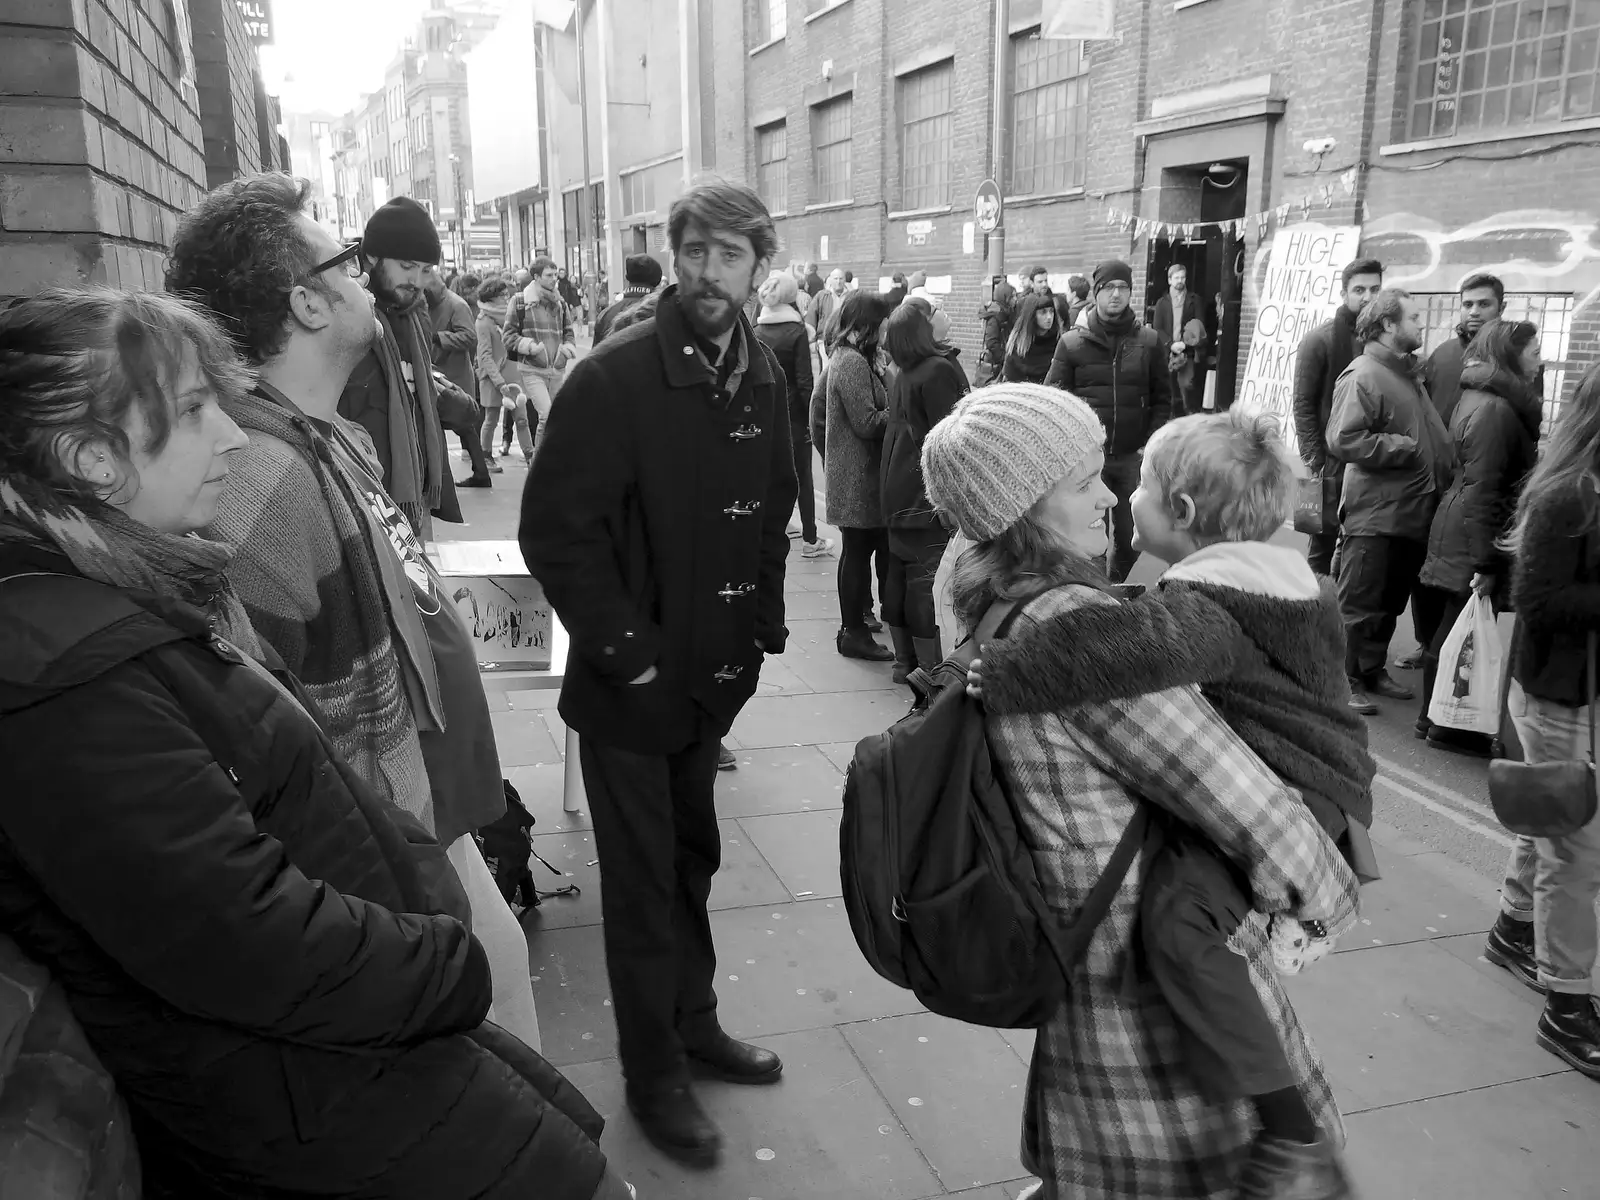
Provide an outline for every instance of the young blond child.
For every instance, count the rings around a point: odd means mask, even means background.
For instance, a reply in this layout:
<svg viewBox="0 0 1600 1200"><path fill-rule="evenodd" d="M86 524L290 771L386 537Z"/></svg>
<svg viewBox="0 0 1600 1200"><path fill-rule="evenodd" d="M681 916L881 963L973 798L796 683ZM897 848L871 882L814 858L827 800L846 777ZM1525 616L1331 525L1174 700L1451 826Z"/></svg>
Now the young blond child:
<svg viewBox="0 0 1600 1200"><path fill-rule="evenodd" d="M1364 882L1377 877L1369 839L1373 766L1363 722L1348 709L1343 630L1336 599L1295 550L1269 544L1291 512L1298 469L1272 419L1228 411L1173 420L1152 436L1145 450L1139 487L1131 498L1136 548L1172 564L1156 589L1118 606L1084 606L984 647L969 682L993 713L1041 712L1194 683L1235 731L1303 800ZM1227 941L1251 909L1248 887L1213 848L1177 827L1153 858L1142 902L1142 946L1184 1033L1186 1057L1200 1082L1221 1098L1251 1097L1268 1131L1314 1141L1316 1134L1242 958L1228 950ZM1278 969L1291 973L1328 950L1322 931L1279 915L1273 919L1272 942Z"/></svg>

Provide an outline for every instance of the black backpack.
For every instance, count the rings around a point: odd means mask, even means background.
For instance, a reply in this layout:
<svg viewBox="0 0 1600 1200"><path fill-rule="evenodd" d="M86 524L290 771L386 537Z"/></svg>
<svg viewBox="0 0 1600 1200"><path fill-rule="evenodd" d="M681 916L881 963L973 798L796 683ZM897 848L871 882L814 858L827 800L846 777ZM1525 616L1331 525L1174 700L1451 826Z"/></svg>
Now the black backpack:
<svg viewBox="0 0 1600 1200"><path fill-rule="evenodd" d="M888 731L860 740L846 776L840 838L842 893L854 935L865 958L881 976L913 993L930 1011L969 1023L1000 1028L1038 1027L1051 1017L1066 996L1069 981L1144 840L1150 816L1141 803L1100 879L1073 920L1065 923L1047 905L1011 799L990 756L981 704L965 694L966 668L988 637L1002 636L1024 600L994 603L978 628L931 676L919 671L911 676L919 704Z"/></svg>

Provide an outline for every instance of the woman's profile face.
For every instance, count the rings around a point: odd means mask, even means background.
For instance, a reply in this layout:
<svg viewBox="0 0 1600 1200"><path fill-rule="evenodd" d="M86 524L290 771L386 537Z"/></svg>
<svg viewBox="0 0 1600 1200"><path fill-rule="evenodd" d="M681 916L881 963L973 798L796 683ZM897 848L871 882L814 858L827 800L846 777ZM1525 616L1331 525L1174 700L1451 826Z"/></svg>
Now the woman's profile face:
<svg viewBox="0 0 1600 1200"><path fill-rule="evenodd" d="M1105 515L1116 504L1116 497L1101 479L1104 462L1104 453L1097 448L1081 466L1064 478L1034 506L1033 515L1044 526L1056 534L1073 552L1086 558L1095 558L1105 553L1107 546Z"/></svg>
<svg viewBox="0 0 1600 1200"><path fill-rule="evenodd" d="M173 405L169 436L159 450L149 452L150 430L143 413L135 405L125 428L130 443L129 462L123 465L119 485L106 499L131 518L160 532L183 536L211 524L226 483L231 453L247 444L248 438L221 408L214 387L190 351L175 380L169 382L167 392Z"/></svg>
<svg viewBox="0 0 1600 1200"><path fill-rule="evenodd" d="M1530 340L1520 353L1519 360L1522 374L1524 379L1531 381L1535 380L1543 365L1539 338L1535 337Z"/></svg>
<svg viewBox="0 0 1600 1200"><path fill-rule="evenodd" d="M1034 313L1034 321L1037 331L1041 333L1048 333L1055 324L1056 315L1053 306L1044 305L1037 308Z"/></svg>
<svg viewBox="0 0 1600 1200"><path fill-rule="evenodd" d="M942 342L947 339L951 326L951 319L942 307L935 307L931 317L932 332L935 341Z"/></svg>

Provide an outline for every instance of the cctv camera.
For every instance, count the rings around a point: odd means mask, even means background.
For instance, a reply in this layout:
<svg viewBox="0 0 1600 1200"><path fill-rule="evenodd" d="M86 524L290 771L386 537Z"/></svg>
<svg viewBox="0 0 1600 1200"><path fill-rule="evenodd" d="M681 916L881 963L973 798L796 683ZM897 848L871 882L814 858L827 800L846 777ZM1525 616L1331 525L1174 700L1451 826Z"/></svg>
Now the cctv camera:
<svg viewBox="0 0 1600 1200"><path fill-rule="evenodd" d="M1336 139L1329 137L1308 139L1304 144L1304 149L1307 153L1321 157L1332 151L1336 144Z"/></svg>

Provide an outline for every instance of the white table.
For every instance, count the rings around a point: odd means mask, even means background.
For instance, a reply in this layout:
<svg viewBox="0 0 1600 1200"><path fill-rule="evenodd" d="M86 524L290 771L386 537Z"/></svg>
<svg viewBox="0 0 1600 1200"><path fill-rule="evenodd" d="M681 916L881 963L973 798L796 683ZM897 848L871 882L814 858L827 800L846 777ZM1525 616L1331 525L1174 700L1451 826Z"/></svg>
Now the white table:
<svg viewBox="0 0 1600 1200"><path fill-rule="evenodd" d="M520 691L558 690L562 686L570 644L568 635L558 616L551 612L551 667L543 670L499 669L480 670L480 675L486 694L501 694ZM578 748L578 735L568 726L564 738L563 809L568 813L580 811L585 800Z"/></svg>

